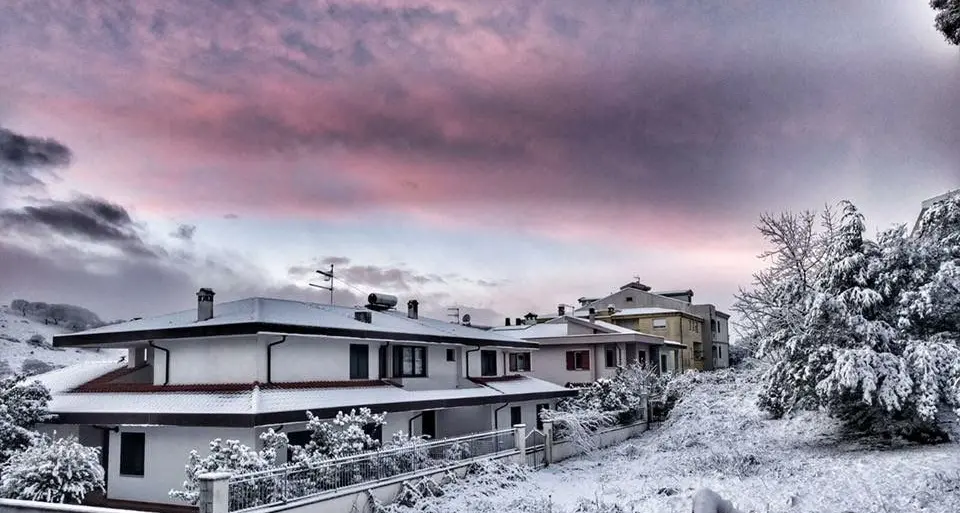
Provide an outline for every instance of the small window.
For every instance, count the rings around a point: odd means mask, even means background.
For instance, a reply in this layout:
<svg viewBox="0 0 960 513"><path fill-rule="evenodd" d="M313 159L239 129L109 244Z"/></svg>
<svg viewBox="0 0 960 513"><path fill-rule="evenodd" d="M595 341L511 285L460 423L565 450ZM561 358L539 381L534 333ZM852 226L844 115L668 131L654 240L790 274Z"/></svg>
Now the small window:
<svg viewBox="0 0 960 513"><path fill-rule="evenodd" d="M609 368L616 367L617 363L616 347L612 346L606 346L605 349L605 367Z"/></svg>
<svg viewBox="0 0 960 513"><path fill-rule="evenodd" d="M667 320L665 319L654 319L653 322L653 328L656 329L665 329L667 326Z"/></svg>
<svg viewBox="0 0 960 513"><path fill-rule="evenodd" d="M131 476L144 476L145 448L145 433L139 432L125 432L120 434L120 466L119 471L120 475Z"/></svg>
<svg viewBox="0 0 960 513"><path fill-rule="evenodd" d="M367 344L351 344L349 347L349 375L350 379L368 379L369 375L369 350Z"/></svg>
<svg viewBox="0 0 960 513"><path fill-rule="evenodd" d="M426 377L427 373L426 364L426 348L417 346L394 346L394 377Z"/></svg>
<svg viewBox="0 0 960 513"><path fill-rule="evenodd" d="M566 354L566 360L567 370L590 370L590 362L589 351L568 351Z"/></svg>
<svg viewBox="0 0 960 513"><path fill-rule="evenodd" d="M541 417L541 414L543 410L549 409L549 404L547 403L536 404L536 430L543 430L543 421Z"/></svg>
<svg viewBox="0 0 960 513"><path fill-rule="evenodd" d="M511 427L522 423L522 411L520 406L511 407L510 416L511 414Z"/></svg>
<svg viewBox="0 0 960 513"><path fill-rule="evenodd" d="M524 352L522 353L511 353L509 356L509 370L512 372L527 372L531 370L531 352Z"/></svg>
<svg viewBox="0 0 960 513"><path fill-rule="evenodd" d="M481 353L481 376L497 376L497 352L493 350L483 350Z"/></svg>
<svg viewBox="0 0 960 513"><path fill-rule="evenodd" d="M719 358L723 358L722 349L722 347L718 346L718 356Z"/></svg>
<svg viewBox="0 0 960 513"><path fill-rule="evenodd" d="M633 297L631 296L626 296L625 298L625 302L633 302Z"/></svg>
<svg viewBox="0 0 960 513"><path fill-rule="evenodd" d="M454 349L447 349L446 352L446 361L449 362L455 362L456 360L456 353Z"/></svg>

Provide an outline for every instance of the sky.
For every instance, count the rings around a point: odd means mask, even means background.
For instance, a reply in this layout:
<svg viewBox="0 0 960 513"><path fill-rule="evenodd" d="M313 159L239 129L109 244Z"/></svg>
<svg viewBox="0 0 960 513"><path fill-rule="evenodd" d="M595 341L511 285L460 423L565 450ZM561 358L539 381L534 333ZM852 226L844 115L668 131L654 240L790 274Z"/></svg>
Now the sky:
<svg viewBox="0 0 960 513"><path fill-rule="evenodd" d="M755 228L760 213L814 209L848 198L862 209L874 230L914 220L921 200L960 186L960 52L933 28L935 14L923 1L623 0L456 1L450 0L171 0L163 2L7 0L0 8L0 139L13 146L0 165L0 301L16 298L81 304L112 320L192 308L198 286L214 287L219 301L257 295L327 301L329 292L309 286L318 268L335 265L335 301L353 305L371 290L420 300L422 312L442 317L455 304L482 322L493 322L612 291L635 277L656 289L693 288L696 300L728 310L738 287L749 284L763 247Z"/></svg>

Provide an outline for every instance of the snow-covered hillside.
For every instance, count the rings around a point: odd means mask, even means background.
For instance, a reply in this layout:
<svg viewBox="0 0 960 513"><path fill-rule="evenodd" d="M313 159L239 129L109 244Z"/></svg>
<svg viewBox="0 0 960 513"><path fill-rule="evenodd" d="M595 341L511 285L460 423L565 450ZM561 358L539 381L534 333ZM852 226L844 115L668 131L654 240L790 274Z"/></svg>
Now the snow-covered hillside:
<svg viewBox="0 0 960 513"><path fill-rule="evenodd" d="M389 507L400 512L493 512L522 511L527 513L602 512L625 512L690 513L692 492L706 486L733 502L743 512L837 513L844 512L955 513L960 511L960 444L932 446L879 447L837 439L834 423L815 413L787 420L766 420L756 406L758 371L732 370L699 374L700 380L678 405L665 424L621 445L533 472L514 487L501 488L502 482L488 478L463 481L445 490L443 497L422 499L415 508Z"/></svg>
<svg viewBox="0 0 960 513"><path fill-rule="evenodd" d="M116 360L127 353L122 350L103 350L99 351L87 349L54 349L50 346L53 336L67 331L61 327L37 321L20 315L4 304L0 309L0 374L21 371L24 361L33 359L58 367L86 361ZM41 346L29 345L28 340L35 335L41 335L46 343Z"/></svg>

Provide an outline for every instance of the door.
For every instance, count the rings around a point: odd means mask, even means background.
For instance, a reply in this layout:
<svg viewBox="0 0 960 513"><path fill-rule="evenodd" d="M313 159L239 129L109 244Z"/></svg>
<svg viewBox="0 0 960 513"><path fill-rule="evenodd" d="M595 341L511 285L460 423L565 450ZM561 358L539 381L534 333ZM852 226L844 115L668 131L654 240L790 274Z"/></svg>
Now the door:
<svg viewBox="0 0 960 513"><path fill-rule="evenodd" d="M430 411L424 411L421 418L422 424L421 434L430 437L430 439L437 439L436 410L432 410Z"/></svg>

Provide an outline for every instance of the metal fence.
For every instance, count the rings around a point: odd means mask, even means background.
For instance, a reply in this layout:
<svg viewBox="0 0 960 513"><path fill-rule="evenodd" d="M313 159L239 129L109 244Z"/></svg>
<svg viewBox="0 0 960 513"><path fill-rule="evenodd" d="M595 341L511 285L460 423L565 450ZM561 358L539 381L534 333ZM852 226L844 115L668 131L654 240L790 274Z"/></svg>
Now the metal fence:
<svg viewBox="0 0 960 513"><path fill-rule="evenodd" d="M544 468L547 464L546 457L546 438L544 433L536 429L529 432L526 436L526 465L532 469L537 470Z"/></svg>
<svg viewBox="0 0 960 513"><path fill-rule="evenodd" d="M428 469L449 466L479 457L516 449L517 442L514 429L501 430L416 444L397 448L372 451L341 458L325 460L309 465L290 465L266 471L233 476L228 484L229 511L234 512L279 504L316 495L354 485L387 479Z"/></svg>

